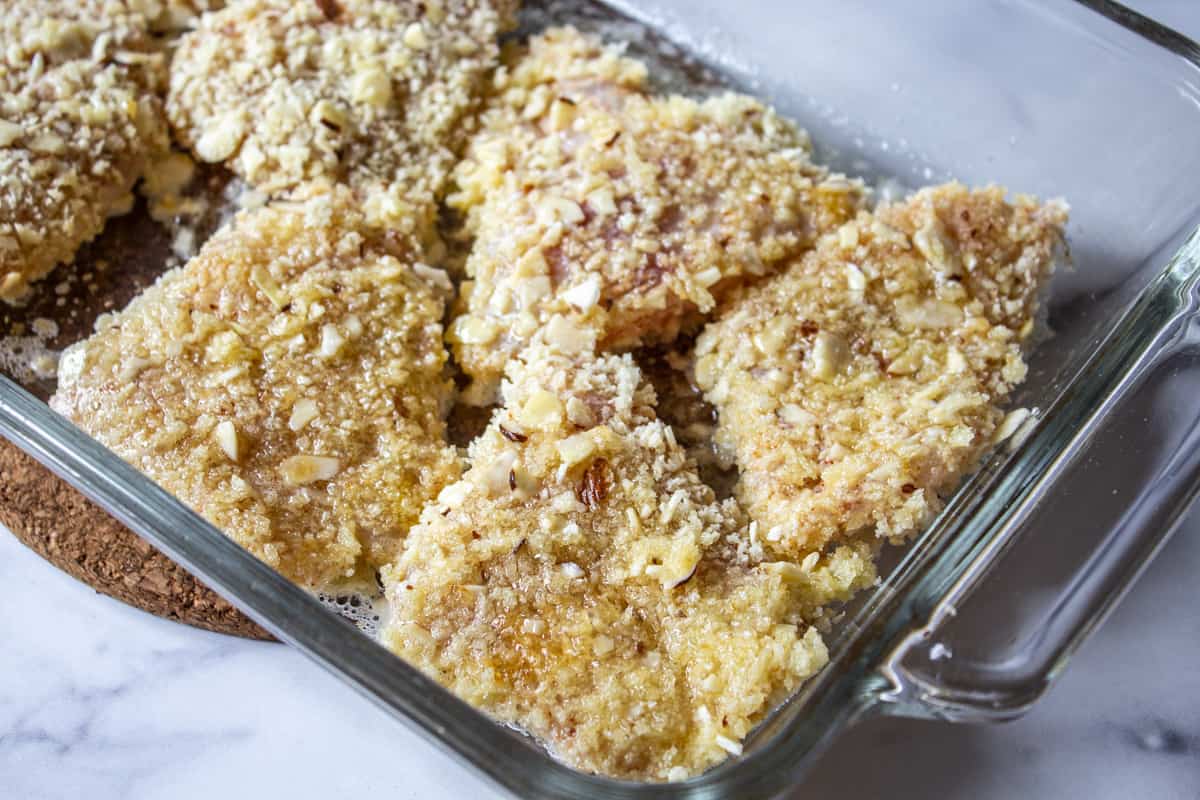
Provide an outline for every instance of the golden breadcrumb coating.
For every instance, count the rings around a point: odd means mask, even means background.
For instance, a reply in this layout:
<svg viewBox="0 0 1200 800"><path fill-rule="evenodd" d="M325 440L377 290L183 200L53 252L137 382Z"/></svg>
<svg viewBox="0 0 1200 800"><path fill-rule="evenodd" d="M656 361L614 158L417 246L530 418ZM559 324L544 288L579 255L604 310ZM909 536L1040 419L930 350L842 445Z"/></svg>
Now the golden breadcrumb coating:
<svg viewBox="0 0 1200 800"><path fill-rule="evenodd" d="M696 346L695 378L720 414L716 442L741 470L736 496L764 531L769 553L791 559L863 531L898 540L919 530L988 446L1004 415L999 406L1027 372L1021 349L1033 330L1038 297L1051 275L1066 216L1065 206L1018 195L1010 204L1001 188L970 191L956 183L920 191L905 201L857 216L787 271L754 290L702 334Z"/></svg>
<svg viewBox="0 0 1200 800"><path fill-rule="evenodd" d="M862 203L862 186L810 163L806 136L754 99L732 93L702 101L647 93L645 66L568 27L544 32L495 76L492 102L455 175L457 188L447 202L465 215L465 232L476 239L466 263L465 308L449 331L457 361L474 380L468 400L492 403L505 364L540 328L554 325L563 336L594 342L607 351L669 340L744 281L766 274L812 245L818 236L852 217Z"/></svg>
<svg viewBox="0 0 1200 800"><path fill-rule="evenodd" d="M132 189L154 153L167 147L167 130L158 93L165 79L165 68L148 29L143 3L132 0L35 0L0 3L0 299L11 302L24 298L31 283L72 258L79 246L99 234L107 217L128 211L133 203Z"/></svg>
<svg viewBox="0 0 1200 800"><path fill-rule="evenodd" d="M513 22L516 0L232 0L224 10L203 16L197 29L183 37L171 65L167 113L179 137L202 161L223 162L254 187L269 194L281 194L309 180L345 182L359 191L373 219L399 229L432 226L436 204L487 73L498 57L497 35Z"/></svg>
<svg viewBox="0 0 1200 800"><path fill-rule="evenodd" d="M389 561L424 504L461 473L456 452L445 443L444 417L451 398L441 324L448 285L444 272L419 265L399 238L379 236L340 192L245 212L211 238L187 265L168 274L63 356L54 407L289 578L315 589L330 586Z"/></svg>
<svg viewBox="0 0 1200 800"><path fill-rule="evenodd" d="M653 414L654 394L629 356L566 356L536 342L508 366L503 407L470 449L471 469L426 508L396 564L383 572L393 616L382 633L386 644L456 693L503 721L520 725L572 765L610 775L644 779L676 779L700 771L739 749L739 742L764 712L824 664L827 654L818 632L805 621L804 610L843 597L872 578L868 551L845 547L823 564L768 564L737 556L737 508L716 502L666 425Z"/></svg>

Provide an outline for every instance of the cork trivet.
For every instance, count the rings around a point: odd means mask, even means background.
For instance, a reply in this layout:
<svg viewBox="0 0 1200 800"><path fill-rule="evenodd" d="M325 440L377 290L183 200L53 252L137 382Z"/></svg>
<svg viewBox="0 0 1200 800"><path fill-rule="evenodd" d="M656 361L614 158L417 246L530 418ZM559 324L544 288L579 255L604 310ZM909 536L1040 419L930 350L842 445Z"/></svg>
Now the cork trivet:
<svg viewBox="0 0 1200 800"><path fill-rule="evenodd" d="M270 635L221 597L12 444L0 438L0 520L22 542L52 564L104 594L161 617L217 632L257 639L271 639Z"/></svg>

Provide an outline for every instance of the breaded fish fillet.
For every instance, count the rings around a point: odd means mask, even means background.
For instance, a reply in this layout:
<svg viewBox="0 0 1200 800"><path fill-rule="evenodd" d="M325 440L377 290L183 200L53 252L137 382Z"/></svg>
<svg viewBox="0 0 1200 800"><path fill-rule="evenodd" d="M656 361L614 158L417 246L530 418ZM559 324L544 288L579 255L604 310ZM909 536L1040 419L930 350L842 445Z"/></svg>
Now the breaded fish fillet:
<svg viewBox="0 0 1200 800"><path fill-rule="evenodd" d="M988 446L1004 415L1001 405L1027 372L1021 349L1033 330L1038 298L1051 275L1067 212L1061 202L1041 205L1026 195L1007 202L1001 188L971 191L956 183L928 189L846 224L786 272L755 289L701 335L696 346L695 378L718 411L717 443L741 470L737 495L776 557L795 558L864 531L899 540L919 530Z"/></svg>
<svg viewBox="0 0 1200 800"><path fill-rule="evenodd" d="M806 136L750 97L728 94L702 101L648 93L645 66L570 28L544 32L496 76L491 104L455 175L458 190L447 201L466 216L466 232L475 239L465 267L471 282L464 287L463 311L449 332L458 362L474 380L468 400L492 403L506 362L541 329L554 324L560 335L614 351L671 339L744 281L764 275L811 246L818 236L852 217L862 203L862 186L810 163Z"/></svg>
<svg viewBox="0 0 1200 800"><path fill-rule="evenodd" d="M153 156L167 147L166 123L158 94L165 80L165 68L139 4L130 0L37 0L0 3L0 298L11 303L25 296L30 284L73 257L79 246L99 234L107 217L128 211L133 203L132 189Z"/></svg>
<svg viewBox="0 0 1200 800"><path fill-rule="evenodd" d="M444 418L451 399L441 322L448 283L443 272L416 264L410 247L372 231L346 195L338 192L243 213L215 235L188 264L168 274L63 356L54 407L289 578L311 587L324 588L389 562L424 503L461 474L456 452L446 444Z"/></svg>
<svg viewBox="0 0 1200 800"><path fill-rule="evenodd" d="M426 509L396 564L383 572L393 616L382 634L387 645L467 700L504 721L519 724L577 767L623 777L661 780L691 775L724 758L770 706L822 666L827 656L818 632L805 621L804 610L842 596L871 578L869 553L846 547L821 565L766 564L736 557L738 515L733 504L716 502L666 425L654 417L654 394L629 356L564 356L536 343L509 364L502 408L470 450L471 468Z"/></svg>
<svg viewBox="0 0 1200 800"><path fill-rule="evenodd" d="M344 182L358 191L373 219L399 229L432 226L439 195L488 71L498 58L497 35L512 23L516 0L305 0L232 0L224 10L203 16L198 28L181 39L171 67L168 114L178 136L204 161L225 163L251 185L269 194L282 194L308 181Z"/></svg>

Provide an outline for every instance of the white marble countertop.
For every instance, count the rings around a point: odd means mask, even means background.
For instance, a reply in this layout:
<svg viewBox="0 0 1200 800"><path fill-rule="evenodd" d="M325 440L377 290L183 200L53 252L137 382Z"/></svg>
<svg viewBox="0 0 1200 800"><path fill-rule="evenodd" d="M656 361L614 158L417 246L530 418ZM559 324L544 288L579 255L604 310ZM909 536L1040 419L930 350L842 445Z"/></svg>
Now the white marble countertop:
<svg viewBox="0 0 1200 800"><path fill-rule="evenodd" d="M330 798L367 795L378 798L499 797L490 786L284 646L241 641L164 622L102 597L50 567L8 536L0 534L0 800L130 800L250 797ZM866 724L839 740L793 797L892 798L1199 798L1200 786L1200 616L1196 614L1195 576L1200 573L1200 514L1195 512L1104 627L1086 644L1048 696L1023 720L984 728L885 719ZM1133 6L1200 37L1200 4L1192 0L1143 0Z"/></svg>

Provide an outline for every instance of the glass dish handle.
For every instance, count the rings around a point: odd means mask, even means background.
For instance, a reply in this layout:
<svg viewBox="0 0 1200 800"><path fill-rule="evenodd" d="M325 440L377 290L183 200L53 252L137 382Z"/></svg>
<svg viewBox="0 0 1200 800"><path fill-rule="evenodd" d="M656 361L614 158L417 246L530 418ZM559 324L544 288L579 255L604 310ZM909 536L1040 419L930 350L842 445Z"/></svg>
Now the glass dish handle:
<svg viewBox="0 0 1200 800"><path fill-rule="evenodd" d="M1068 658L1105 618L1177 526L1200 489L1200 321L1200 231L1192 237L1146 295L1120 319L1083 368L1126 376L1106 397L1090 397L1079 391L1064 393L1024 436L1009 461L1036 459L1041 447L1048 453L1045 465L1016 490L1015 500L991 516L988 529L973 533L970 552L946 553L938 566L944 578L926 581L925 601L917 596L910 607L911 624L897 633L879 668L876 711L888 714L969 722L1009 720L1025 713L1061 672ZM1012 546L1053 546L1053 534L1072 534L1082 530L1100 542L1037 616L1033 631L1006 644L1004 657L959 657L954 651L970 651L971 618L980 612L968 602ZM1048 512L1067 515L1064 529L1033 534L1055 498L1074 498L1075 507ZM1144 421L1152 415L1170 427L1164 441L1145 442ZM1154 342L1136 334L1167 319ZM1066 447L1049 444L1064 435L1070 439ZM1073 432L1060 421L1077 419Z"/></svg>

